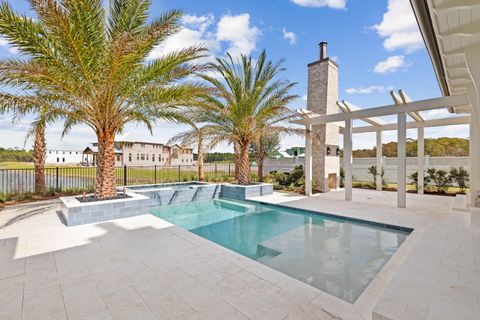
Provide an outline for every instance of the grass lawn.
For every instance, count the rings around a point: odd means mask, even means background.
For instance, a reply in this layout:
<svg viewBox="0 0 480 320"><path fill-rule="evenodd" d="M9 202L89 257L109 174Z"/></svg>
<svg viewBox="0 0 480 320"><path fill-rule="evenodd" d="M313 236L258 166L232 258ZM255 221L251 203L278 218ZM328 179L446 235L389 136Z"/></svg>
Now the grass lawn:
<svg viewBox="0 0 480 320"><path fill-rule="evenodd" d="M192 166L179 166L165 167L157 166L155 171L153 166L150 167L127 167L127 180L129 185L136 184L142 184L168 182L189 181L198 180L198 175L196 167ZM96 173L96 167L86 167L67 165L63 166L47 165L45 168L45 174L48 176L56 176L58 166L58 177L90 179L94 180ZM228 171L228 166L222 166L206 165L205 168L206 181L226 181L230 180L229 176L234 174ZM0 169L20 170L25 169L33 169L33 163L27 162L1 162ZM123 185L124 177L124 167L116 167L115 174L118 185Z"/></svg>
<svg viewBox="0 0 480 320"><path fill-rule="evenodd" d="M375 187L374 186L373 182L363 182L357 181L353 182L353 188L360 188L368 186L366 185L371 185L373 189ZM460 193L460 188L455 186L451 186L453 187L449 187L447 193ZM398 185L399 184L393 183L388 183L383 187L386 189L397 189ZM415 185L413 184L407 184L406 186L406 190L409 191L415 191L416 189ZM467 188L466 192L470 191Z"/></svg>
<svg viewBox="0 0 480 320"><path fill-rule="evenodd" d="M0 162L0 169L24 169L33 168L33 162Z"/></svg>

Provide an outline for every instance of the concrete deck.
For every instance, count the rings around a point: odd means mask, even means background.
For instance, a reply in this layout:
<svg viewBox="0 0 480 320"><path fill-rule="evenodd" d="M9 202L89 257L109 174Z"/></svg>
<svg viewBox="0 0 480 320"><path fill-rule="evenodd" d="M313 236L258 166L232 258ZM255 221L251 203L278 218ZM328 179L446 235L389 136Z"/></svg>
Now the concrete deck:
<svg viewBox="0 0 480 320"><path fill-rule="evenodd" d="M334 192L308 198L277 193L256 199L265 201L415 228L413 232L356 302L352 305L256 262L246 258L150 215L139 216L101 223L72 227L63 225L57 214L59 202L55 201L8 208L0 213L0 319L302 319L372 319L372 310L376 319L475 319L480 313L479 295L480 281L480 214L451 211L454 198L411 195L407 198L407 209L395 209L395 193L354 190L354 203L343 202L343 192Z"/></svg>

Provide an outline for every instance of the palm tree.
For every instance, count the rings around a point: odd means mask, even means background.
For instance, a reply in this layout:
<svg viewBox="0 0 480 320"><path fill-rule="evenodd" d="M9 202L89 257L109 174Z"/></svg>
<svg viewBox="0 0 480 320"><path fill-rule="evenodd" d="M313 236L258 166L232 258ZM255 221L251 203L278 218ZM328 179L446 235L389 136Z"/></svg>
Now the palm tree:
<svg viewBox="0 0 480 320"><path fill-rule="evenodd" d="M283 80L276 79L277 75L284 70L281 66L282 60L276 63L267 60L265 51L263 51L255 63L252 58L241 55L240 60L234 60L229 53L227 59L217 58L215 63L210 64L211 68L220 75L220 79L209 74L202 74L201 77L209 83L215 91L215 95L201 95L205 105L202 109L203 119L206 124L203 128L205 134L211 141L212 145L225 141L235 146L238 151L238 183L244 185L250 184L249 163L249 148L252 143L257 143L273 119L280 119L291 113L286 104L296 99L296 95L289 94L290 89L296 84Z"/></svg>
<svg viewBox="0 0 480 320"><path fill-rule="evenodd" d="M44 110L40 110L40 114L38 118L31 124L31 128L27 135L27 138L33 136L34 139L33 144L33 149L34 177L35 182L34 189L35 193L40 194L44 194L46 189L45 178L45 171L46 149L45 129L48 121L47 115Z"/></svg>
<svg viewBox="0 0 480 320"><path fill-rule="evenodd" d="M264 161L267 156L272 156L274 152L280 148L280 134L273 132L267 132L261 136L257 143L252 144L250 150L252 155L254 156L257 163L257 173L259 182L263 182L264 172Z"/></svg>
<svg viewBox="0 0 480 320"><path fill-rule="evenodd" d="M204 136L203 129L196 124L200 116L198 112L193 111L190 115L190 117L187 115L183 115L191 120L193 120L188 123L191 127L191 129L180 133L173 137L168 141L168 144L173 144L179 142L182 146L197 145L197 155L198 177L199 181L205 181L204 159L204 155L206 151L205 137Z"/></svg>
<svg viewBox="0 0 480 320"><path fill-rule="evenodd" d="M7 2L0 2L0 33L23 54L24 59L0 60L0 84L17 89L13 92L0 92L0 110L19 110L24 113L41 107L65 121L64 133L68 133L76 124L84 124L95 132L98 142L98 152L95 197L104 198L115 196L115 163L114 144L115 136L124 130L126 124L133 122L142 123L151 131L154 122L159 119L178 121L184 120L177 111L177 106L186 105L204 89L186 77L205 67L194 61L205 54L203 48L191 47L153 59L148 59L150 52L165 39L180 30L177 22L182 13L175 10L167 12L151 22L147 22L151 0L111 0L108 9L103 0L30 0L31 6L37 17L34 19L15 13Z"/></svg>

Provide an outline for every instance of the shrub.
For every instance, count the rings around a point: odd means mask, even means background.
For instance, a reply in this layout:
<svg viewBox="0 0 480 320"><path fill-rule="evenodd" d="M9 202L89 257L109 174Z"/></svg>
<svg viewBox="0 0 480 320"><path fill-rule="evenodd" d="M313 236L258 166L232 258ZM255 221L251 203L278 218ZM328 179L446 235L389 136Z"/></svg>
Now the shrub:
<svg viewBox="0 0 480 320"><path fill-rule="evenodd" d="M427 170L429 182L430 180L433 184L433 187L436 192L441 193L445 193L449 190L448 189L452 184L452 178L449 173L444 170L436 170L435 168L431 168Z"/></svg>
<svg viewBox="0 0 480 320"><path fill-rule="evenodd" d="M3 203L7 202L12 200L12 194L6 193L0 193L0 202Z"/></svg>
<svg viewBox="0 0 480 320"><path fill-rule="evenodd" d="M289 184L295 184L293 185L299 184L301 179L303 178L304 181L304 173L303 166L301 165L298 166L296 166L288 176L288 180Z"/></svg>
<svg viewBox="0 0 480 320"><path fill-rule="evenodd" d="M408 176L408 177L413 184L415 185L415 188L418 192L418 171L416 171ZM430 182L430 178L429 174L424 174L424 188L428 188L428 186Z"/></svg>
<svg viewBox="0 0 480 320"><path fill-rule="evenodd" d="M345 183L345 172L342 166L340 169L340 181L339 183L340 187L344 187Z"/></svg>
<svg viewBox="0 0 480 320"><path fill-rule="evenodd" d="M453 181L457 184L460 189L460 193L464 194L465 193L467 188L468 188L469 178L469 174L468 172L465 168L461 167L457 168L452 167L451 169L450 167L450 176L452 180Z"/></svg>
<svg viewBox="0 0 480 320"><path fill-rule="evenodd" d="M375 165L372 165L372 166L368 168L368 173L372 175L373 177L374 184L376 187L377 179L377 169ZM382 185L386 185L386 182L384 178L385 174L383 167L381 173Z"/></svg>

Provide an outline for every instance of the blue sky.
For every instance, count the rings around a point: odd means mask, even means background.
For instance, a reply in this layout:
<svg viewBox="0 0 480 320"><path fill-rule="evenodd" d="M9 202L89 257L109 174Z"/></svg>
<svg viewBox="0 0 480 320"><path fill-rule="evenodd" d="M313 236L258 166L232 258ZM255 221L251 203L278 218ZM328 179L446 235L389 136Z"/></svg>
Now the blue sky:
<svg viewBox="0 0 480 320"><path fill-rule="evenodd" d="M318 42L325 41L329 42L328 53L339 63L339 97L361 107L373 107L392 103L389 93L390 89L404 89L413 100L437 97L440 93L427 52L424 47L408 0L379 0L373 1L355 0L177 0L152 0L151 17L157 16L166 10L177 8L183 10L185 15L182 21L184 29L154 51L152 57L192 44L201 44L209 48L214 56L224 56L225 52L256 55L265 48L269 58L275 60L284 58L286 70L282 76L298 84L294 92L301 97L290 107L306 108L307 64L318 59ZM59 123L47 131L47 142L50 147L65 146L80 148L95 140L93 133L87 127L78 127L68 136L60 141L61 127ZM127 129L129 139L165 142L175 133L182 131L186 127L175 124L160 122L154 132L154 137L143 127L131 125ZM0 116L0 136L10 138L1 140L0 145L9 147L22 146L29 118L12 125L9 115ZM426 129L426 137L454 136L468 137L468 128L464 126ZM354 136L354 148L372 147L375 141L369 133ZM14 57L18 53L0 38L0 57ZM15 9L29 14L27 1L22 0L10 1ZM283 147L304 143L302 138L289 137L282 140ZM423 114L428 118L445 116L443 112L436 111ZM395 132L385 134L385 141L396 140ZM415 138L415 131L409 132L409 137ZM220 150L230 150L225 145Z"/></svg>

